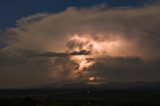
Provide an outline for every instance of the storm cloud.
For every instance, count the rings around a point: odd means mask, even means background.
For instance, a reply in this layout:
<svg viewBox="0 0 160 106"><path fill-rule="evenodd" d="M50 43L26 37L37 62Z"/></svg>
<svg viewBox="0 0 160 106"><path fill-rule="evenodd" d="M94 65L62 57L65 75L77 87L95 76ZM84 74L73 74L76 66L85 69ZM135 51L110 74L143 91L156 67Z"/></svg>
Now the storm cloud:
<svg viewBox="0 0 160 106"><path fill-rule="evenodd" d="M66 65L73 62L67 57L63 56L68 49L66 44L68 43L70 36L76 33L82 34L85 33L90 33L94 38L96 34L102 34L104 38L121 38L127 42L126 46L118 51L122 51L126 55L125 59L121 58L117 59L117 57L111 59L111 61L107 59L96 59L97 63L91 68L95 74L105 77L110 81L137 81L142 80L146 81L150 80L160 80L159 76L160 74L159 70L160 48L159 49L160 41L160 13L160 8L159 4L157 5L148 5L143 7L127 8L103 8L99 7L87 8L78 9L74 7L70 7L64 11L57 13L41 13L25 17L17 21L16 27L11 28L7 29L1 33L1 37L0 41L4 43L7 46L1 49L0 50L0 79L1 87L7 87L28 86L36 84L38 85L43 83L47 83L65 80L67 80L68 70L70 69L66 69ZM21 54L34 54L39 52L42 57L33 57L31 58ZM134 61L127 57L128 55L131 57L138 57L140 61ZM74 55L83 53L72 51L69 55ZM58 58L57 55L62 55ZM85 50L84 54L88 52ZM63 54L56 54L61 53Z"/></svg>

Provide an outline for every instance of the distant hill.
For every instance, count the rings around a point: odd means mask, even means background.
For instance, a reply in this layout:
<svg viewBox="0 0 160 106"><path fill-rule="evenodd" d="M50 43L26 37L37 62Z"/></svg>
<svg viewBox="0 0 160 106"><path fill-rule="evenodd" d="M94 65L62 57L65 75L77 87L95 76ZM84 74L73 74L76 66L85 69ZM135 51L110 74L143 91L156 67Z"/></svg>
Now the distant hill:
<svg viewBox="0 0 160 106"><path fill-rule="evenodd" d="M48 84L40 85L32 88L50 89L54 88L58 89L56 88L63 89L72 89L70 88L76 89L89 88L93 88L108 89L149 89L160 90L160 81L152 81L148 82L143 81L139 82L114 82L106 83L98 84L90 83L92 84L87 84L83 82L66 82L60 83Z"/></svg>

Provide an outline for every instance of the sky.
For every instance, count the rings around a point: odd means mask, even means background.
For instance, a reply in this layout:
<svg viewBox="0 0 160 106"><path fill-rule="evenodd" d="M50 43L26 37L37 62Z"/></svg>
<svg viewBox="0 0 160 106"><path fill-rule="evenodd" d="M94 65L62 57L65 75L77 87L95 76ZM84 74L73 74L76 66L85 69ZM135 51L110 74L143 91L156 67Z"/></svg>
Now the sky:
<svg viewBox="0 0 160 106"><path fill-rule="evenodd" d="M4 29L8 27L15 26L16 22L16 20L20 19L20 18L28 16L33 14L45 12L57 12L62 11L66 9L71 6L80 8L94 6L104 4L110 7L121 7L125 6L126 7L131 6L135 7L136 6L141 6L145 4L152 3L157 0L40 0L37 2L38 1L28 0L13 0L15 1L7 0L1 0L0 3L0 15L1 13L0 21L1 19L0 29Z"/></svg>
<svg viewBox="0 0 160 106"><path fill-rule="evenodd" d="M158 14L160 11L159 0L83 0L42 0L36 1L30 0L26 1L18 0L11 1L7 0L0 0L0 22L1 20L0 29L0 88L25 87L51 83L56 84L60 84L74 82L82 82L87 84L93 82L100 84L101 83L106 83L116 81L128 82L143 81L160 81L160 74L159 69L160 57L159 55L160 51L159 47L160 41L159 32L160 22L160 15Z"/></svg>

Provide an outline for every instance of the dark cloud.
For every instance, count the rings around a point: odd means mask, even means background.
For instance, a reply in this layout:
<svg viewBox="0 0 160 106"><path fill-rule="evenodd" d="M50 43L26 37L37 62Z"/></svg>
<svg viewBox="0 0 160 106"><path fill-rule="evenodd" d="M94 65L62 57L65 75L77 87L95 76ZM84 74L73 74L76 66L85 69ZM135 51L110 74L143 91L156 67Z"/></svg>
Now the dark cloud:
<svg viewBox="0 0 160 106"><path fill-rule="evenodd" d="M88 55L92 52L86 50L82 50L80 51L76 51L69 53L63 53L49 52L39 53L35 55L32 56L38 56L51 57L65 57L69 56L82 55Z"/></svg>
<svg viewBox="0 0 160 106"><path fill-rule="evenodd" d="M96 75L106 79L107 82L118 81L126 82L143 81L155 81L160 80L159 76L160 72L159 62L160 62L159 60L153 61L149 61L141 60L140 58L134 57L128 57L124 58L120 57L121 58L113 57L108 58L110 59L104 58L106 59L100 59L96 61L98 61L91 69L95 76Z"/></svg>
<svg viewBox="0 0 160 106"><path fill-rule="evenodd" d="M20 57L16 57L11 56L7 57L0 57L0 80L0 86L3 87L23 87L35 85L38 85L42 83L47 83L51 81L52 79L47 76L49 76L49 72L47 70L52 66L52 62L51 64L50 60L43 58L34 58Z"/></svg>

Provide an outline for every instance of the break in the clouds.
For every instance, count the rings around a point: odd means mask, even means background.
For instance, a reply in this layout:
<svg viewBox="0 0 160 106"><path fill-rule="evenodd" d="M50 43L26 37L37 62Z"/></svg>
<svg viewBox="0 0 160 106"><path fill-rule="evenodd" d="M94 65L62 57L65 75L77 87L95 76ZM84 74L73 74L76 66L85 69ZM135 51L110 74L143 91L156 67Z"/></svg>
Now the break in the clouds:
<svg viewBox="0 0 160 106"><path fill-rule="evenodd" d="M159 76L160 74L159 69L160 47L159 49L160 41L160 13L160 5L149 5L144 7L130 8L119 8L111 9L98 7L79 9L72 7L69 8L64 11L57 13L41 13L25 17L17 21L16 27L8 29L0 34L2 35L1 41L7 46L0 50L0 87L8 87L27 86L31 85L55 82L59 82L67 80L84 80L88 74L97 76L104 79L109 82L112 81L141 81L160 80ZM91 72L86 71L83 75L78 75L72 72L70 70L79 66L75 63L75 59L71 59L67 56L57 56L60 55L66 55L65 53L75 54L79 54L81 50L86 53L88 48L93 54L94 59L90 58L86 58L90 61L96 60L90 68ZM76 35L85 39L90 39L90 41L74 43L72 36ZM98 51L92 52L98 44L102 44L101 49L95 49ZM37 53L42 56L27 56ZM103 56L95 56L94 53L103 54ZM69 64L74 64L73 66Z"/></svg>

